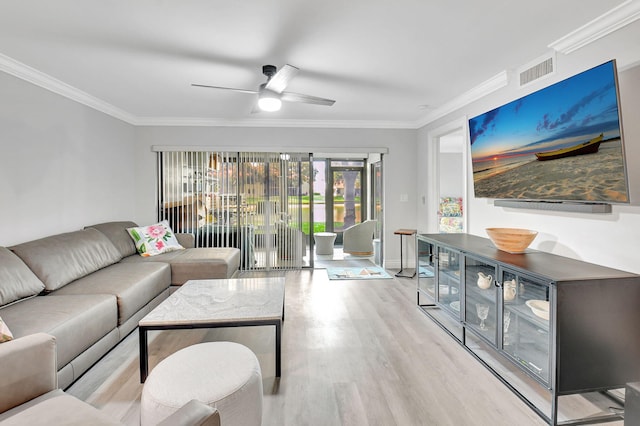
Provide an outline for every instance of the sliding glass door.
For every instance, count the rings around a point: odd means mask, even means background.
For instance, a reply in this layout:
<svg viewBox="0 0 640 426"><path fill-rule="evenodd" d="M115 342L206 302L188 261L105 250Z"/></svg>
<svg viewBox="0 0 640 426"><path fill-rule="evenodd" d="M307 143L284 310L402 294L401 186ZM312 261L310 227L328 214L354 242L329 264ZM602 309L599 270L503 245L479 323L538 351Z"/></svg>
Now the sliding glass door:
<svg viewBox="0 0 640 426"><path fill-rule="evenodd" d="M361 222L367 214L365 160L358 160L315 159L313 163L314 173L314 189L313 206L314 232L333 232L337 234L336 242L338 246L342 241L342 233L345 228Z"/></svg>
<svg viewBox="0 0 640 426"><path fill-rule="evenodd" d="M313 265L313 234L319 232L334 232L338 235L334 244L341 247L343 230L370 217L378 220L378 237L382 227L382 172L380 160L375 165L364 158L312 158L310 154L301 153L237 152L208 151L197 152L159 151L158 156L158 218L168 220L175 232L194 233L198 247L238 247L241 251L241 266L242 270L261 269L296 269Z"/></svg>
<svg viewBox="0 0 640 426"><path fill-rule="evenodd" d="M338 161L332 160L330 170L330 184L332 191L331 202L332 206L330 213L333 230L337 235L337 241L342 242L342 232L347 228L361 222L362 218L366 218L366 200L362 200L366 197L366 179L363 179L364 170L364 161Z"/></svg>
<svg viewBox="0 0 640 426"><path fill-rule="evenodd" d="M308 264L309 230L310 217L308 207L304 208L303 199L308 199L311 184L309 154L294 153L159 152L158 215L160 220L167 219L176 232L188 232L195 235L197 247L236 247L241 249L241 268L245 270L256 269L297 269Z"/></svg>

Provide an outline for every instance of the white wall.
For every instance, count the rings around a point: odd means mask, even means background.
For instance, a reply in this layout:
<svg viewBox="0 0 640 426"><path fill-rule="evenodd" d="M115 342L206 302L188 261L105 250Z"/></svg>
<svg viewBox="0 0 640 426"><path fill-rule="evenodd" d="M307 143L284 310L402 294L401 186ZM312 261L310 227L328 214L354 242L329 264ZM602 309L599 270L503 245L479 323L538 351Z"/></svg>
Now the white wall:
<svg viewBox="0 0 640 426"><path fill-rule="evenodd" d="M0 246L7 246L58 233L80 229L89 224L118 219L130 219L134 213L135 188L133 183L136 164L134 156L133 126L4 73L0 73Z"/></svg>
<svg viewBox="0 0 640 426"><path fill-rule="evenodd" d="M308 147L310 152L320 152L324 149L336 148L348 153L350 148L375 147L386 147L390 151L384 158L385 219L384 249L385 265L391 268L399 267L400 254L399 237L393 235L394 229L415 227L416 219L416 132L412 130L298 128L244 128L222 127L140 127L136 129L137 151L136 187L137 199L135 220L139 223L148 223L156 219L155 181L156 154L151 151L153 145L176 146L202 146L212 149L232 147L240 150L257 149L261 150L270 149L276 151L297 150ZM413 265L415 255L411 244L408 258ZM403 194L407 194L407 201L400 201Z"/></svg>
<svg viewBox="0 0 640 426"><path fill-rule="evenodd" d="M79 229L88 224L111 220L132 219L140 223L155 221L155 154L151 152L151 145L218 146L293 148L308 147L312 152L324 148L387 147L390 153L385 157L385 255L387 267L399 267L399 238L393 235L394 229L410 227L425 231L430 213L418 198L428 193L427 173L429 156L428 135L430 131L481 113L524 95L511 85L418 130L271 128L135 127L9 75L0 72L0 201L0 245L6 246L57 233ZM640 273L640 196L640 119L640 66L620 72L620 82L623 120L632 197L632 205L613 206L613 214L577 214L500 208L485 200L472 198L473 181L469 174L467 195L470 233L481 235L488 226L519 226L535 229L541 232L531 247L538 249ZM610 58L580 51L568 57L559 56L557 81ZM414 253L411 245L408 257L412 264Z"/></svg>
<svg viewBox="0 0 640 426"><path fill-rule="evenodd" d="M463 169L462 153L441 152L439 156L439 179L440 197L462 197L466 195L463 192L463 185L462 181Z"/></svg>
<svg viewBox="0 0 640 426"><path fill-rule="evenodd" d="M388 267L399 267L399 244L392 232L398 228L414 227L416 222L416 165L414 159L416 147L416 132L412 130L197 127L136 127L7 74L0 73L0 124L1 132L0 159L0 246L7 246L58 233L80 229L89 224L114 220L133 220L139 223L150 223L156 219L156 154L151 151L151 145L227 147L286 150L307 147L314 152L335 148L348 152L350 148L369 147L385 147L390 151L385 157L385 187L386 209L385 256ZM414 252L407 256L413 262ZM407 201L401 201L403 195L407 195Z"/></svg>
<svg viewBox="0 0 640 426"><path fill-rule="evenodd" d="M473 198L473 182L470 169L468 173L467 208L469 233L486 237L485 228L495 226L507 226L529 228L540 232L532 244L532 248L633 272L640 273L640 122L640 65L620 72L619 78L625 142L632 203L628 205L614 205L612 214L594 214L541 211L495 207L492 200ZM466 107L423 127L418 133L418 155L420 164L426 163L431 152L428 133L453 121L459 122L487 111L526 94L512 84ZM592 49L584 48L569 56L558 55L558 72L556 76L528 89L528 93L616 57L614 50L600 53L602 49ZM429 211L418 205L418 229L427 230ZM428 175L424 169L419 169L419 194L429 193Z"/></svg>

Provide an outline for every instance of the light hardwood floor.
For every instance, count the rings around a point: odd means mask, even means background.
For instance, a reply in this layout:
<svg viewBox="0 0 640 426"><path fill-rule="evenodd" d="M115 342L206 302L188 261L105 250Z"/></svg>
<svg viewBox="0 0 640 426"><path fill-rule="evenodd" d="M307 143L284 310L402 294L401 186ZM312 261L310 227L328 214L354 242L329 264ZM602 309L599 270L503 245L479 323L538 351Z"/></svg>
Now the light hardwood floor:
<svg viewBox="0 0 640 426"><path fill-rule="evenodd" d="M263 425L544 425L543 421L463 348L415 306L415 279L393 279L350 281L329 281L325 270L286 272L286 320L283 327L282 356L282 379L274 379L274 327L256 327L207 330L185 330L154 332L150 334L150 370L166 356L183 347L206 340L227 340L245 344L257 354L262 368L264 390ZM129 425L139 425L139 403L142 386L139 382L137 331L130 335L73 385L67 391ZM608 425L623 425L618 421Z"/></svg>

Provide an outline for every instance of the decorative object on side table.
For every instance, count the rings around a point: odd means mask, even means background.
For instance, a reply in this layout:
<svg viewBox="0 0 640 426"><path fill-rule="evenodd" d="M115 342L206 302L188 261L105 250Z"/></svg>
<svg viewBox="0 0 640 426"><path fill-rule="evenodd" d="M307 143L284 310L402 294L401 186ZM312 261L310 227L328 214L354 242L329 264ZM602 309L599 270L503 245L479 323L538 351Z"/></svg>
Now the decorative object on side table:
<svg viewBox="0 0 640 426"><path fill-rule="evenodd" d="M496 247L500 250L515 254L524 253L526 249L537 236L537 231L527 229L515 228L486 228L486 231L489 237Z"/></svg>

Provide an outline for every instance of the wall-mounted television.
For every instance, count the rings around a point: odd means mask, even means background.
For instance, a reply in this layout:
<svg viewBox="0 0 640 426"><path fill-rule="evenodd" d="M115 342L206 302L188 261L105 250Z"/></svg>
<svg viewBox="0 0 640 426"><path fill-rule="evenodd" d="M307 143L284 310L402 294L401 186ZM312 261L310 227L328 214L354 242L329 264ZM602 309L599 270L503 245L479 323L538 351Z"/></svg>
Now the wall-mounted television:
<svg viewBox="0 0 640 426"><path fill-rule="evenodd" d="M475 197L480 198L561 202L614 203L629 203L629 193L625 161L616 65L612 60L470 119L469 126Z"/></svg>

